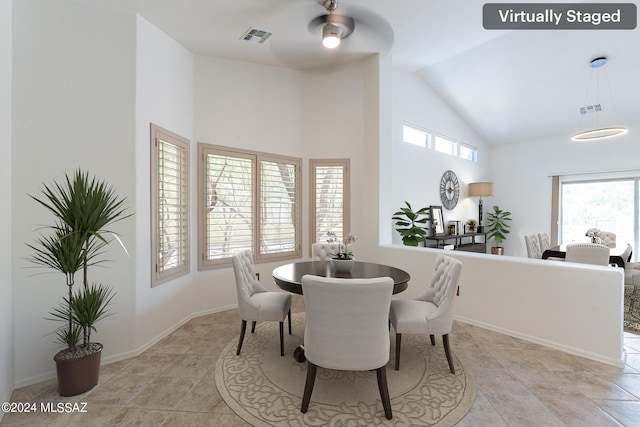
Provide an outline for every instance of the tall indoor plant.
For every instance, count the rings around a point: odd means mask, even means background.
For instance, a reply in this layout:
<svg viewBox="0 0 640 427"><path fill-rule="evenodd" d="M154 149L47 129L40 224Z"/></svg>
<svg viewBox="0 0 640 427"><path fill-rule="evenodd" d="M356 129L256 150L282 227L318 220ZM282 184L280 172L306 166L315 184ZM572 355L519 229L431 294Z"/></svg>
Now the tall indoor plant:
<svg viewBox="0 0 640 427"><path fill-rule="evenodd" d="M495 240L497 246L491 248L492 254L502 255L504 252L504 248L500 246L504 240L506 240L506 235L510 233L509 229L511 226L509 222L511 221L511 212L502 210L497 206L493 206L493 212L489 213L488 217L487 234L486 238Z"/></svg>
<svg viewBox="0 0 640 427"><path fill-rule="evenodd" d="M91 332L96 330L95 323L108 315L108 307L114 295L110 287L103 284L90 283L88 277L89 267L107 261L102 258L103 250L116 235L107 229L115 222L131 216L125 213L124 200L116 195L114 189L103 181L91 178L87 172L76 170L72 176L66 175L63 183L55 182L51 185L43 185L42 196L29 196L55 216L53 224L46 227L34 244L27 244L34 252L31 262L65 274L66 281L66 293L59 305L51 311L51 319L63 323L56 331L58 341L67 347L54 356L57 368L59 393L64 396L78 395L97 385L102 344L91 342ZM75 289L75 275L82 271L82 287Z"/></svg>
<svg viewBox="0 0 640 427"><path fill-rule="evenodd" d="M420 241L424 240L427 234L426 223L431 219L429 208L425 207L414 212L412 207L409 202L405 201L406 206L394 213L392 219L396 220L395 225L397 226L396 230L400 233L404 245L411 246L418 246Z"/></svg>

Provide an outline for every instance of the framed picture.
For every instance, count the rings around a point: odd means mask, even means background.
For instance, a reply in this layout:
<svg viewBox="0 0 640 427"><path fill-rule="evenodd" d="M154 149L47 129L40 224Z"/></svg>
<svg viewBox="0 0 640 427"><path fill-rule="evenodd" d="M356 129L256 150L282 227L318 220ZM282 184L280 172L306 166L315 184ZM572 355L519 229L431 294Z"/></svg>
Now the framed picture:
<svg viewBox="0 0 640 427"><path fill-rule="evenodd" d="M444 222L443 215L442 206L430 206L431 218L431 226L434 231L436 235L445 233Z"/></svg>

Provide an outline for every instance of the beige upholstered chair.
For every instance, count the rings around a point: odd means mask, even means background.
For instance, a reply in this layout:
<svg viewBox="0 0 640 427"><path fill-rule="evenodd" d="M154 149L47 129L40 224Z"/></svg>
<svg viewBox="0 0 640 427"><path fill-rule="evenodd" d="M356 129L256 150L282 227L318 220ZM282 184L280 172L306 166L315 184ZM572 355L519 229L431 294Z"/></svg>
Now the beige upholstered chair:
<svg viewBox="0 0 640 427"><path fill-rule="evenodd" d="M390 309L390 320L396 333L396 350L395 369L399 370L400 362L401 338L402 334L426 334L430 335L432 345L435 345L434 334L442 335L445 352L451 373L456 374L450 351L448 336L451 330L453 321L453 303L462 266L461 262L451 257L440 254L436 257L435 268L431 283L424 294L414 300L393 300Z"/></svg>
<svg viewBox="0 0 640 427"><path fill-rule="evenodd" d="M232 258L236 283L238 304L241 321L241 332L237 348L237 356L240 353L246 329L246 321L252 321L252 333L254 332L256 321L278 321L280 329L280 348L281 356L284 356L283 331L284 318L288 316L289 335L291 332L291 295L287 293L271 292L264 288L256 278L251 251L247 249L234 254Z"/></svg>
<svg viewBox="0 0 640 427"><path fill-rule="evenodd" d="M312 243L312 257L314 261L324 261L328 260L335 254L339 251L339 243Z"/></svg>
<svg viewBox="0 0 640 427"><path fill-rule="evenodd" d="M601 244L610 247L615 247L616 245L616 234L612 232L601 231L600 236L601 240Z"/></svg>
<svg viewBox="0 0 640 427"><path fill-rule="evenodd" d="M388 277L369 279L351 279L329 278L307 275L302 277L302 286L306 311L306 322L304 340L304 349L307 362L307 373L301 409L303 413L307 412L315 381L317 366L338 370L363 371L376 370L378 385L386 418L393 419L386 378L386 365L389 360L389 345L388 317L394 280Z"/></svg>
<svg viewBox="0 0 640 427"><path fill-rule="evenodd" d="M546 250L551 248L551 244L549 236L547 233L538 233L538 236L541 253L542 253Z"/></svg>
<svg viewBox="0 0 640 427"><path fill-rule="evenodd" d="M574 244L567 244L565 262L571 262L601 265L608 265L610 252L609 247L601 244L589 243L572 243Z"/></svg>
<svg viewBox="0 0 640 427"><path fill-rule="evenodd" d="M525 241L527 250L527 254L529 258L533 258L540 259L542 258L542 250L540 246L540 241L537 235L525 235Z"/></svg>

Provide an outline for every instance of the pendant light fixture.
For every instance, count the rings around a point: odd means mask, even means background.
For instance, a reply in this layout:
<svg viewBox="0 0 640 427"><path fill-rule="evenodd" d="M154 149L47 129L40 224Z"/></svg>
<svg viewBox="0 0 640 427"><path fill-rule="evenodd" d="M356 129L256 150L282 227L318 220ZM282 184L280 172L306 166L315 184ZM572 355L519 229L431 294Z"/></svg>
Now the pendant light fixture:
<svg viewBox="0 0 640 427"><path fill-rule="evenodd" d="M573 141L588 141L604 139L622 135L627 133L627 129L621 126L599 127L597 119L602 112L602 107L599 96L600 82L600 73L604 74L604 80L608 89L613 110L615 113L615 105L604 66L609 60L605 57L599 57L592 60L589 65L592 70L592 72L585 98L585 106L580 109L582 115L591 114L596 114L596 127L575 134L572 138ZM594 72L596 76L596 103L591 105L586 105L587 98L589 94L589 90L591 82Z"/></svg>

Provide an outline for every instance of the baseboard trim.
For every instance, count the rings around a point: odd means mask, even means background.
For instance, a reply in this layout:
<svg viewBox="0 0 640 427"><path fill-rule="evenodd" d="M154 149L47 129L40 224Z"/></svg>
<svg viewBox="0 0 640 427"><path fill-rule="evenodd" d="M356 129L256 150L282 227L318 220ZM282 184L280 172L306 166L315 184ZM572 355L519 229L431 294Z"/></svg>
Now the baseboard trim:
<svg viewBox="0 0 640 427"><path fill-rule="evenodd" d="M200 311L187 316L178 322L139 347L133 350L112 355L102 358L101 366L117 362L138 356L159 342L167 336L191 320L195 318L215 313L237 308L237 305L230 305L222 307L218 307L214 309ZM31 377L25 379L14 383L14 390L26 386L51 379L56 377L56 371L53 370L44 374ZM2 401L9 401L13 390L9 394L9 398Z"/></svg>
<svg viewBox="0 0 640 427"><path fill-rule="evenodd" d="M472 325L517 338L574 355L582 357L599 362L619 367L624 367L626 362L626 352L623 347L620 359L609 358L593 353L540 338L490 324L483 322L460 316L454 316L455 320Z"/></svg>

